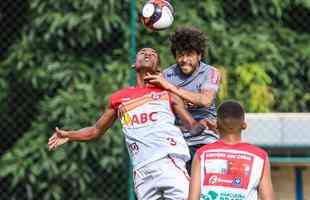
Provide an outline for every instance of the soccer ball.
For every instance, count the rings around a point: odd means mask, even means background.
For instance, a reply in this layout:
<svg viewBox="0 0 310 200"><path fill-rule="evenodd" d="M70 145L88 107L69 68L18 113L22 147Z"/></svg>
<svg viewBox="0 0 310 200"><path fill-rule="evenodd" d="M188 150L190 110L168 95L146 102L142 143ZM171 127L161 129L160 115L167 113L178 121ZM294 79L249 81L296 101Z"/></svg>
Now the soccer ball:
<svg viewBox="0 0 310 200"><path fill-rule="evenodd" d="M174 10L172 6L169 2L168 0L150 0L143 6L141 19L143 24L149 29L154 30L161 30L169 28L172 24L174 20Z"/></svg>

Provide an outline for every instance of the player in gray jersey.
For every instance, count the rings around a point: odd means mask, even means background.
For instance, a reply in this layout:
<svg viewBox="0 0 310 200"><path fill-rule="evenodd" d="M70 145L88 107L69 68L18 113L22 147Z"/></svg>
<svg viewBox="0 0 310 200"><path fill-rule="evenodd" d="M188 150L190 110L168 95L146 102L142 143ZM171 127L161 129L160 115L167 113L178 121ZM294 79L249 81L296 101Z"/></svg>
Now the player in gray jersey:
<svg viewBox="0 0 310 200"><path fill-rule="evenodd" d="M171 45L171 51L176 60L176 63L165 70L162 75L148 75L145 80L157 85L181 97L186 103L188 111L193 117L193 118L209 125L216 120L216 95L219 89L220 79L220 73L216 68L207 64L202 61L205 55L205 51L207 47L207 38L205 34L198 29L191 27L184 28L178 28L174 34L170 37ZM180 127L187 142L191 150L192 154L200 147L205 144L212 143L218 139L218 135L213 130L207 130L201 135L195 136L191 136L177 117L176 124ZM190 170L191 161L188 164L188 170Z"/></svg>

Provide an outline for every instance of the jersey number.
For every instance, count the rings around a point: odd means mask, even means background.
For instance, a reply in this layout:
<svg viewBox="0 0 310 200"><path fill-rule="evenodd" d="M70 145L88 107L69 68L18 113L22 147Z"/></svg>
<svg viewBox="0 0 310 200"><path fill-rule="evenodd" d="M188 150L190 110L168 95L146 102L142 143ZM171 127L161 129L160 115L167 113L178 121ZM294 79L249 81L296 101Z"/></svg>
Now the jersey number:
<svg viewBox="0 0 310 200"><path fill-rule="evenodd" d="M166 139L169 141L170 145L175 146L176 144L176 142L174 138L170 138L170 137Z"/></svg>

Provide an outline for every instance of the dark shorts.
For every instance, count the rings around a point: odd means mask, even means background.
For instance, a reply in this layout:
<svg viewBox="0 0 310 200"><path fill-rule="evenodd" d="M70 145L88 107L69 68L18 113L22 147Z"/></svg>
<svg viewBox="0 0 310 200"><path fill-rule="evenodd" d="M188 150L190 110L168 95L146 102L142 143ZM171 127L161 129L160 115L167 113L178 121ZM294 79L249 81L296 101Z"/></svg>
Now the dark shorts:
<svg viewBox="0 0 310 200"><path fill-rule="evenodd" d="M190 160L186 162L186 168L188 172L189 176L191 173L191 167L194 156L197 150L198 149L206 144L199 144L197 145L189 146L189 147L191 158Z"/></svg>

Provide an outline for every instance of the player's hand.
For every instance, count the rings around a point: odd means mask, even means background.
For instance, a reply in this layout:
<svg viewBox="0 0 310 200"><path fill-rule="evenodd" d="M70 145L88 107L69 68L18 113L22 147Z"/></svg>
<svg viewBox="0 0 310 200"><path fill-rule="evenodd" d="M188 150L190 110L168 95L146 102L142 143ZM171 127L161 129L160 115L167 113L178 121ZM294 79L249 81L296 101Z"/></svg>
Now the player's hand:
<svg viewBox="0 0 310 200"><path fill-rule="evenodd" d="M144 81L148 82L149 83L153 84L162 88L169 91L170 89L171 91L172 85L173 84L171 84L166 80L164 78L162 74L162 73L157 74L153 74L147 73L145 77L144 76Z"/></svg>
<svg viewBox="0 0 310 200"><path fill-rule="evenodd" d="M56 126L55 131L52 136L52 137L49 138L48 145L49 150L53 150L60 146L61 145L67 143L69 141L69 137L68 139L67 137L69 133L70 132L62 130L57 127Z"/></svg>
<svg viewBox="0 0 310 200"><path fill-rule="evenodd" d="M184 105L185 105L187 109L192 109L196 107L197 107L197 106L190 102L185 100L182 101L184 101Z"/></svg>
<svg viewBox="0 0 310 200"><path fill-rule="evenodd" d="M216 120L206 119L202 119L204 120L200 120L199 123L203 124L205 126L210 130L215 131L213 132L218 133L217 125Z"/></svg>

